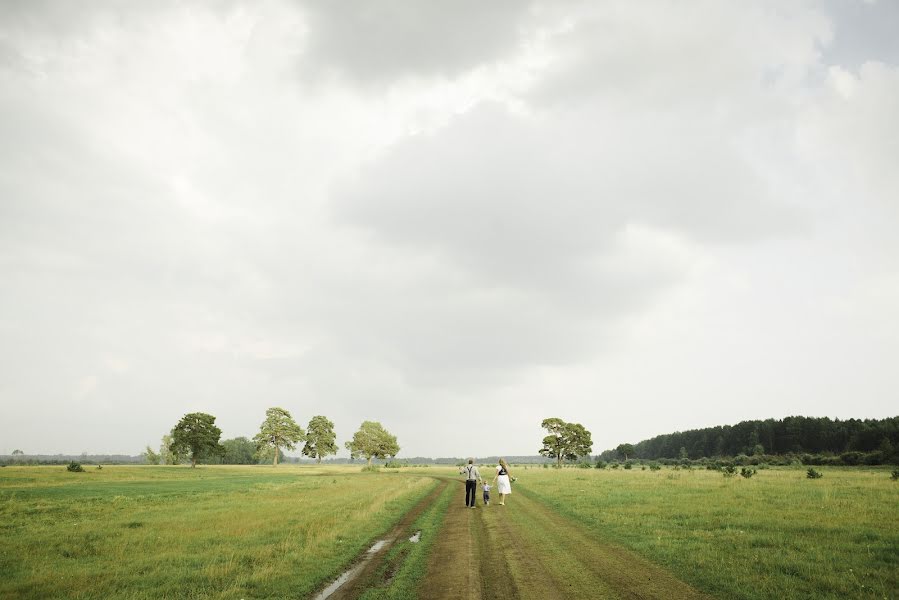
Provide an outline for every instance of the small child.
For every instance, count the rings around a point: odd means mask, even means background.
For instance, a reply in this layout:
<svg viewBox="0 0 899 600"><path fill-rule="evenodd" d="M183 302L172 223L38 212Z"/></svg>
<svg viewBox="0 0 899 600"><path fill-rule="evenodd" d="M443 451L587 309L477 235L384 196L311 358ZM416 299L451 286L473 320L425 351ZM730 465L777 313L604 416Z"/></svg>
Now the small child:
<svg viewBox="0 0 899 600"><path fill-rule="evenodd" d="M489 505L491 486L485 478L482 485L483 489L483 500L485 505Z"/></svg>

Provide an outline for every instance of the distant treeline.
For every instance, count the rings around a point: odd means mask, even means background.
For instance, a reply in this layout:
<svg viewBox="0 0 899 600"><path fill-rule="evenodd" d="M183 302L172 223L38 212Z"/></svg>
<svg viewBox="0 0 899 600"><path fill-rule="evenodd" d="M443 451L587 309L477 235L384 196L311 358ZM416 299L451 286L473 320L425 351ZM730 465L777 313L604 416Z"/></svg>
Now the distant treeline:
<svg viewBox="0 0 899 600"><path fill-rule="evenodd" d="M646 460L671 459L695 459L718 457L801 454L821 455L862 454L878 454L881 463L895 460L899 444L899 417L880 419L851 419L845 420L812 417L793 416L778 420L773 419L744 421L732 426L719 426L660 435L633 445L633 457ZM608 450L599 456L606 461L617 458L617 450Z"/></svg>
<svg viewBox="0 0 899 600"><path fill-rule="evenodd" d="M0 464L9 465L54 465L67 464L73 461L86 464L140 464L144 460L142 456L116 455L92 455L88 454L72 455L62 454L44 455L14 454L12 455L0 456Z"/></svg>
<svg viewBox="0 0 899 600"><path fill-rule="evenodd" d="M67 455L63 454L51 455L39 455L17 454L13 455L0 456L0 465L63 465L74 461L84 464L140 464L145 462L145 455ZM260 464L259 460L253 457L251 448L240 448L240 444L230 444L228 439L224 443L227 451L223 456L198 461L199 464ZM382 465L389 464L397 466L428 465L455 465L467 462L468 458L450 457L431 458L427 457L411 457L402 459L373 459L374 464ZM551 461L541 456L506 456L506 460L511 464L543 464ZM327 458L322 460L322 464L363 464L364 460L352 460L348 458ZM285 456L281 462L299 464L317 464L314 459ZM474 457L476 464L497 464L499 456ZM266 458L263 464L270 464Z"/></svg>

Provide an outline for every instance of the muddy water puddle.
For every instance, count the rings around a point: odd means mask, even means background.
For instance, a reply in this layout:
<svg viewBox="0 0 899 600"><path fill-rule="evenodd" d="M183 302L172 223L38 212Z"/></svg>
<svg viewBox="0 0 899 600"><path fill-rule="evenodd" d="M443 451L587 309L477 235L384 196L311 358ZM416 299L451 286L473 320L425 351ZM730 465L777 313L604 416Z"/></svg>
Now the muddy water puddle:
<svg viewBox="0 0 899 600"><path fill-rule="evenodd" d="M314 597L314 600L326 600L345 584L354 579L377 552L387 545L390 540L386 539L382 539L377 541L362 557L360 561L342 574L324 590Z"/></svg>

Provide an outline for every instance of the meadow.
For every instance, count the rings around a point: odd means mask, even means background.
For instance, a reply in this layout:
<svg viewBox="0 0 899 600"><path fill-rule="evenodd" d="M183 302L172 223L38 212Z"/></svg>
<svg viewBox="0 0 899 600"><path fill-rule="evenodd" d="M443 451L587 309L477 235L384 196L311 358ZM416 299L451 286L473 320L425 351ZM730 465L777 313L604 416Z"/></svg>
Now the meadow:
<svg viewBox="0 0 899 600"><path fill-rule="evenodd" d="M899 592L899 482L891 481L888 468L822 468L822 479L807 480L805 468L762 469L751 479L723 477L720 472L703 470L543 469L517 469L519 480L515 491L531 496L578 522L597 537L620 544L665 567L695 587L716 597L749 599L800 598L895 598Z"/></svg>
<svg viewBox="0 0 899 600"><path fill-rule="evenodd" d="M389 477L360 473L358 468L270 467L104 467L101 471L89 466L84 473L68 473L64 467L7 467L0 470L0 598L305 598L365 549L371 540L385 531L436 485L435 480L421 476Z"/></svg>
<svg viewBox="0 0 899 600"><path fill-rule="evenodd" d="M605 580L618 586L609 595L632 583L616 577L626 575L636 582L656 565L699 591L719 598L895 598L899 584L899 483L890 479L889 468L820 468L825 477L810 481L802 468L761 469L750 480L705 470L625 470L513 468L518 480L507 506L462 511L462 487L457 481L438 489L444 479L459 479L456 468L401 469L362 474L358 467L278 466L213 466L190 467L112 466L71 474L61 466L0 468L0 598L305 598L322 588L405 516L412 531L424 531L419 544L400 543L388 550L361 596L367 599L436 597L434 585L450 564L467 559L456 552L445 557L440 554L467 545L440 543L452 532L473 536L468 562L480 569L483 598L512 588L514 597L550 597L560 585L581 586L556 596L595 598ZM503 578L515 579L514 586L489 587Z"/></svg>

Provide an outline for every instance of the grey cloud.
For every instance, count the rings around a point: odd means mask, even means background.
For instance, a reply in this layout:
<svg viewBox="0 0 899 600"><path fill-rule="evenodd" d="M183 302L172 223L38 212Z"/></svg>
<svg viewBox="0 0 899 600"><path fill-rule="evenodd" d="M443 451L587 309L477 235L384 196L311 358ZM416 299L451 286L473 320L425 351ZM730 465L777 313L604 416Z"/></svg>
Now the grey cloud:
<svg viewBox="0 0 899 600"><path fill-rule="evenodd" d="M406 373L472 380L469 370L500 380L514 370L537 364L564 364L602 349L605 331L621 318L650 306L684 276L684 264L666 263L658 253L643 261L632 262L620 245L630 226L643 226L705 244L748 242L796 233L802 216L769 194L761 178L708 124L656 119L649 123L601 115L603 111L531 118L515 117L495 107L483 106L464 115L436 134L411 137L360 173L356 179L336 193L334 218L373 235L380 245L430 258L435 265L422 281L441 281L446 289L372 289L364 297L372 299L370 311L335 319L335 332L345 323L347 338L356 343L365 335L385 346L369 348L373 355L393 356Z"/></svg>
<svg viewBox="0 0 899 600"><path fill-rule="evenodd" d="M551 60L547 69L528 97L537 104L562 104L594 102L598 96L607 102L619 101L625 111L633 106L658 111L703 110L713 114L754 107L745 101L747 95L755 97L760 105L771 101L758 92L783 80L793 83L804 78L817 57L820 45L831 39L831 24L824 14L803 5L741 3L736 11L733 4L716 2L693 3L673 8L669 2L616 2L564 4L549 13L570 24L549 34L546 45Z"/></svg>
<svg viewBox="0 0 899 600"><path fill-rule="evenodd" d="M795 229L799 215L768 193L761 175L742 157L734 139L721 136L715 121L659 118L654 115L620 115L605 113L601 107L588 111L531 118L513 116L495 107L483 106L463 116L436 134L413 137L398 145L390 154L362 171L358 179L337 194L336 215L340 220L367 228L385 240L440 251L489 280L507 282L525 288L555 283L554 277L573 277L578 260L608 251L613 235L632 221L679 232L702 241L753 240Z"/></svg>
<svg viewBox="0 0 899 600"><path fill-rule="evenodd" d="M373 4L362 0L348 2L303 2L302 9L307 18L308 42L302 61L305 67L317 72L333 72L364 83L388 81L406 76L430 77L437 75L452 77L460 72L509 55L517 51L521 27L529 12L529 3L507 0L486 3L469 0L451 3L390 1Z"/></svg>
<svg viewBox="0 0 899 600"><path fill-rule="evenodd" d="M833 40L822 48L822 60L828 64L835 64L854 69L869 61L876 61L899 66L899 37L896 33L899 28L899 3L886 0L871 2L860 0L826 0L823 4L834 23L834 33Z"/></svg>

